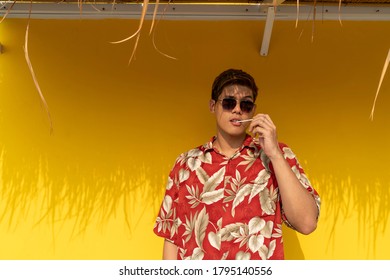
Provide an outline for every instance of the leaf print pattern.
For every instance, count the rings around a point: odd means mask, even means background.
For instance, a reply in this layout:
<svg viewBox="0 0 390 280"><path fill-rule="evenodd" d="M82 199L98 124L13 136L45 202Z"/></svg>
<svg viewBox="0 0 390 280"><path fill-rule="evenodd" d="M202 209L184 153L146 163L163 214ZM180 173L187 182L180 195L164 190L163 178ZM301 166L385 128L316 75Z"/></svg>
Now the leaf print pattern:
<svg viewBox="0 0 390 280"><path fill-rule="evenodd" d="M249 234L253 234L258 232L263 229L266 223L265 220L264 220L259 217L255 217L250 220L248 226L249 224Z"/></svg>
<svg viewBox="0 0 390 280"><path fill-rule="evenodd" d="M179 172L179 183L181 183L185 181L189 178L190 173L189 171L184 169L180 169Z"/></svg>
<svg viewBox="0 0 390 280"><path fill-rule="evenodd" d="M246 224L244 227L240 227L238 233L232 233L232 234L235 238L234 243L239 243L239 247L241 248L243 246L247 243L249 238L251 237L248 232L248 227Z"/></svg>
<svg viewBox="0 0 390 280"><path fill-rule="evenodd" d="M263 166L269 173L270 171L270 160L264 152L262 149L260 153L260 158Z"/></svg>
<svg viewBox="0 0 390 280"><path fill-rule="evenodd" d="M230 224L226 226L220 230L221 238L222 241L232 241L234 238L235 233L239 232L241 227L245 226L244 225L243 223L233 223L235 224ZM237 237L237 234L236 235Z"/></svg>
<svg viewBox="0 0 390 280"><path fill-rule="evenodd" d="M216 172L204 183L203 192L204 193L212 191L223 181L225 172L225 167L222 168Z"/></svg>
<svg viewBox="0 0 390 280"><path fill-rule="evenodd" d="M178 253L180 257L180 258L184 260L188 258L184 256L186 256L187 249L186 249L179 247Z"/></svg>
<svg viewBox="0 0 390 280"><path fill-rule="evenodd" d="M270 238L272 237L273 223L274 225L273 221L267 221L265 226L260 230L260 233L266 238Z"/></svg>
<svg viewBox="0 0 390 280"><path fill-rule="evenodd" d="M197 185L194 189L194 187L189 187L191 186L186 185L187 190L189 194L185 197L189 200L189 204L191 205L191 208L194 208L198 206L201 201L201 199L199 193L199 189Z"/></svg>
<svg viewBox="0 0 390 280"><path fill-rule="evenodd" d="M263 169L259 173L257 177L253 180L253 184L247 184L241 187L247 179L245 178L241 180L240 172L236 171L236 178L232 180L234 184L235 188L239 188L238 192L234 195L232 192L228 192L231 198L233 195L234 197L232 212L232 216L235 217L235 209L239 204L243 202L246 196L250 195L248 200L249 204L253 198L261 192L265 192L268 196L266 201L269 205L263 211L268 214L273 212L274 208L274 204L269 201L269 196L266 187L270 178L270 174L267 170ZM273 197L271 198L276 199L276 198L272 192Z"/></svg>
<svg viewBox="0 0 390 280"><path fill-rule="evenodd" d="M268 183L270 176L269 172L266 172L268 171L264 169L260 171L258 175L254 181L254 184L249 198L249 202L251 202L252 199L262 191L264 190Z"/></svg>
<svg viewBox="0 0 390 280"><path fill-rule="evenodd" d="M260 235L253 235L249 238L249 242L248 244L249 248L253 253L257 252L264 243L264 237Z"/></svg>
<svg viewBox="0 0 390 280"><path fill-rule="evenodd" d="M201 161L195 158L192 157L188 159L187 164L190 170L193 171L200 167L201 165Z"/></svg>
<svg viewBox="0 0 390 280"><path fill-rule="evenodd" d="M168 181L166 185L166 190L170 190L172 187L174 183L172 179L171 179L169 176Z"/></svg>
<svg viewBox="0 0 390 280"><path fill-rule="evenodd" d="M241 175L239 171L237 169L235 175L236 175L235 178L231 178L232 182L233 185L234 183L235 188L238 189L245 183L247 178L246 177L241 179Z"/></svg>
<svg viewBox="0 0 390 280"><path fill-rule="evenodd" d="M154 231L157 235L171 240L178 248L178 258L191 260L212 259L235 259L239 260L260 259L280 259L284 258L282 231L282 222L288 223L284 215L277 182L273 170L272 164L261 148L248 136L243 145L233 157L228 159L214 150L212 141L180 155L170 173L166 187L166 191L155 224ZM285 144L279 144L295 175L316 200L318 208L320 204L319 196L313 188L294 154Z"/></svg>
<svg viewBox="0 0 390 280"><path fill-rule="evenodd" d="M204 192L201 196L202 202L208 205L216 202L220 200L224 197L224 189L220 189L218 190L212 191L205 193Z"/></svg>
<svg viewBox="0 0 390 280"><path fill-rule="evenodd" d="M229 255L229 251L226 252L222 255L221 260L226 260L228 255Z"/></svg>
<svg viewBox="0 0 390 280"><path fill-rule="evenodd" d="M234 200L235 197L237 192L237 186L233 184L230 184L231 179L230 175L225 177L225 182L224 187L225 185L225 190L226 194L229 194L224 198L223 202L228 202ZM230 188L227 187L227 186L229 183L230 185Z"/></svg>
<svg viewBox="0 0 390 280"><path fill-rule="evenodd" d="M231 212L231 213L234 218L235 214L235 209L245 198L245 197L251 193L252 185L250 185L248 184L241 188L237 193L235 199L234 197L233 206Z"/></svg>
<svg viewBox="0 0 390 280"><path fill-rule="evenodd" d="M204 254L202 250L203 249L197 248L195 249L194 249L193 253L190 259L191 260L202 260L204 256Z"/></svg>
<svg viewBox="0 0 390 280"><path fill-rule="evenodd" d="M208 237L208 241L209 241L211 246L212 246L218 250L220 249L221 243L221 237L220 233L209 232Z"/></svg>
<svg viewBox="0 0 390 280"><path fill-rule="evenodd" d="M190 218L186 217L186 220L184 225L185 227L185 231L183 235L183 237L187 237L186 238L184 242L188 242L190 239L192 235L194 228L195 228L195 224L197 214L194 215L196 215L194 218L191 213L191 215Z"/></svg>
<svg viewBox="0 0 390 280"><path fill-rule="evenodd" d="M271 185L270 189L266 188L264 188L259 197L262 211L263 211L263 213L270 215L275 213L276 205L275 201L277 200L277 193L273 187L273 185Z"/></svg>
<svg viewBox="0 0 390 280"><path fill-rule="evenodd" d="M206 208L204 207L199 214L195 222L195 227L194 232L195 230L195 237L196 243L201 249L203 246L203 240L205 236L206 227L207 227L209 221L209 217L207 213L206 212Z"/></svg>
<svg viewBox="0 0 390 280"><path fill-rule="evenodd" d="M276 246L276 242L274 239L272 242L271 240L269 247L265 246L266 245L261 246L260 251L259 249L259 254L262 260L267 260L271 258L275 250Z"/></svg>
<svg viewBox="0 0 390 280"><path fill-rule="evenodd" d="M172 209L172 199L170 196L166 195L164 198L161 209L160 210L160 214L156 221L157 229L158 227L158 232L162 231L164 233L168 230L170 233L170 238L172 238L177 232L178 228L181 224L181 223L180 219L176 217L176 209Z"/></svg>
<svg viewBox="0 0 390 280"><path fill-rule="evenodd" d="M248 155L243 155L242 157L244 160L238 164L239 166L242 165L246 166L245 169L245 171L248 171L256 161L257 157L250 149L248 152Z"/></svg>
<svg viewBox="0 0 390 280"><path fill-rule="evenodd" d="M199 196L199 190L197 186L195 190L193 187L186 186L188 191L190 195L185 197L190 200L191 208L197 207L200 202L208 205L216 202L220 200L224 197L224 189L220 189L216 190L214 189L221 183L224 178L225 169L224 167L210 177L207 174L201 167L196 172L197 177L200 182L204 184L202 193Z"/></svg>
<svg viewBox="0 0 390 280"><path fill-rule="evenodd" d="M205 183L209 178L209 177L206 171L201 167L199 167L196 171L197 178L199 179L200 183L205 184Z"/></svg>
<svg viewBox="0 0 390 280"><path fill-rule="evenodd" d="M292 170L297 177L298 179L305 188L306 188L311 185L310 184L310 183L308 179L305 174L301 174L298 167L294 166L293 168L292 166Z"/></svg>
<svg viewBox="0 0 390 280"><path fill-rule="evenodd" d="M277 224L275 225L277 226L272 228L276 231L273 233L272 233L271 237L276 238L282 238L282 224ZM283 241L284 240L281 240L281 244Z"/></svg>
<svg viewBox="0 0 390 280"><path fill-rule="evenodd" d="M199 149L194 149L190 150L187 154L187 157L192 158L194 158L199 159L199 155L200 156L202 155L202 151Z"/></svg>
<svg viewBox="0 0 390 280"><path fill-rule="evenodd" d="M193 171L197 169L202 163L211 163L212 157L208 154L204 154L198 147L197 149L193 149L187 152L182 154L178 157L177 162L178 164L182 165L186 164L191 171Z"/></svg>
<svg viewBox="0 0 390 280"><path fill-rule="evenodd" d="M235 243L240 243L239 246L241 249L245 244L245 249L250 251L254 253L258 251L260 255L260 249L263 248L265 238L271 238L271 234L273 226L273 222L267 222L263 219L259 217L255 217L250 220L248 224L238 223L230 224L220 230L221 241L232 241ZM242 255L243 253L236 257L246 257L246 255Z"/></svg>
<svg viewBox="0 0 390 280"><path fill-rule="evenodd" d="M163 202L162 207L163 205L163 209L166 213L170 212L172 204L172 198L169 196L165 196Z"/></svg>
<svg viewBox="0 0 390 280"><path fill-rule="evenodd" d="M236 260L250 260L251 255L252 254L241 251L238 251L240 252L237 252L235 259Z"/></svg>
<svg viewBox="0 0 390 280"><path fill-rule="evenodd" d="M283 148L284 157L288 159L294 159L295 157L295 155L290 148L286 147Z"/></svg>
<svg viewBox="0 0 390 280"><path fill-rule="evenodd" d="M199 160L204 163L208 164L212 163L212 158L210 153L203 153L199 156Z"/></svg>

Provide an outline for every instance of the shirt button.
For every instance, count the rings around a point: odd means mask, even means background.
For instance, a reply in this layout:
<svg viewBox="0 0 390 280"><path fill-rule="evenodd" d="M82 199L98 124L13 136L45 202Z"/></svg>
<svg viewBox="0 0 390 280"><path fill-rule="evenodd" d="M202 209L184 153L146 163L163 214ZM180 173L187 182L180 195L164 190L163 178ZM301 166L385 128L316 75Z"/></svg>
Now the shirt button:
<svg viewBox="0 0 390 280"><path fill-rule="evenodd" d="M225 207L229 207L229 204L227 203L226 202Z"/></svg>

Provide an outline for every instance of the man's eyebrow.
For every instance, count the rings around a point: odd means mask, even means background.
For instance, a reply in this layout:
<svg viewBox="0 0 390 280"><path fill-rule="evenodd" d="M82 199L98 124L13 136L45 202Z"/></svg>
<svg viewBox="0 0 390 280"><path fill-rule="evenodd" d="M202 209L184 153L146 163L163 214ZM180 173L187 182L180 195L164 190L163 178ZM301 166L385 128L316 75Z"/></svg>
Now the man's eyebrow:
<svg viewBox="0 0 390 280"><path fill-rule="evenodd" d="M248 99L252 100L255 98L253 96L249 95L245 96L241 99Z"/></svg>
<svg viewBox="0 0 390 280"><path fill-rule="evenodd" d="M236 99L235 95L228 94L223 98L229 98ZM253 96L249 95L245 96L241 99L249 99L253 100L254 99Z"/></svg>

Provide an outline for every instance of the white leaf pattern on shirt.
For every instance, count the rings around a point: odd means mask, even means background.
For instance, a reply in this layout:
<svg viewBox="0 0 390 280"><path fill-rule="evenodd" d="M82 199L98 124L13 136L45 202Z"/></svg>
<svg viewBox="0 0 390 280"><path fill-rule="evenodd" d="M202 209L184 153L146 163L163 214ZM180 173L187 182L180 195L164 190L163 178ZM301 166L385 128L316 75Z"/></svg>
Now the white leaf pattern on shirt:
<svg viewBox="0 0 390 280"><path fill-rule="evenodd" d="M189 201L190 206L191 204L191 208L196 208L199 204L201 201L201 199L199 193L199 189L197 185L194 189L193 185L191 188L189 185L186 185L187 190L190 195L187 195L186 197Z"/></svg>
<svg viewBox="0 0 390 280"><path fill-rule="evenodd" d="M263 244L264 242L264 237L260 235L252 235L249 239L248 245L250 250L254 253L258 251Z"/></svg>
<svg viewBox="0 0 390 280"><path fill-rule="evenodd" d="M224 197L224 189L219 189L217 190L216 190L204 193L201 196L202 202L208 205L209 205L216 202L220 200Z"/></svg>
<svg viewBox="0 0 390 280"><path fill-rule="evenodd" d="M205 232L208 224L209 222L209 216L206 211L206 207L204 207L199 213L197 218L195 222L195 239L198 246L198 247L203 248L203 240L205 236Z"/></svg>
<svg viewBox="0 0 390 280"><path fill-rule="evenodd" d="M266 224L265 220L260 218L261 217L255 217L251 219L248 224L249 228L249 234L254 234L260 232L260 230L262 230Z"/></svg>
<svg viewBox="0 0 390 280"><path fill-rule="evenodd" d="M201 248L195 248L193 251L193 253L190 258L190 260L202 260L204 256L204 254Z"/></svg>
<svg viewBox="0 0 390 280"><path fill-rule="evenodd" d="M279 194L275 190L272 184L270 187L270 189L266 188L265 187L259 196L259 198L260 202L262 211L267 214L270 215L275 213L276 206L275 202L277 199L277 195Z"/></svg>
<svg viewBox="0 0 390 280"><path fill-rule="evenodd" d="M243 201L245 197L251 193L252 185L251 185L248 184L239 189L239 190L236 195L235 199L234 199L232 208L231 213L234 218L235 214L235 208Z"/></svg>
<svg viewBox="0 0 390 280"><path fill-rule="evenodd" d="M223 181L226 167L223 167L212 175L205 183L203 189L203 193L215 190L216 187Z"/></svg>
<svg viewBox="0 0 390 280"><path fill-rule="evenodd" d="M269 247L268 247L265 245L261 246L260 251L259 249L259 254L262 259L265 260L269 259L273 254L276 247L276 241L274 240L272 240L269 245Z"/></svg>
<svg viewBox="0 0 390 280"><path fill-rule="evenodd" d="M250 260L251 254L247 252L240 251L238 252L237 253L235 257L235 260Z"/></svg>
<svg viewBox="0 0 390 280"><path fill-rule="evenodd" d="M205 184L205 183L209 178L209 177L205 170L201 167L199 167L196 171L197 178L199 179L200 183Z"/></svg>
<svg viewBox="0 0 390 280"><path fill-rule="evenodd" d="M220 250L221 242L221 237L220 233L209 232L208 237L208 239L211 245L212 246L217 249Z"/></svg>

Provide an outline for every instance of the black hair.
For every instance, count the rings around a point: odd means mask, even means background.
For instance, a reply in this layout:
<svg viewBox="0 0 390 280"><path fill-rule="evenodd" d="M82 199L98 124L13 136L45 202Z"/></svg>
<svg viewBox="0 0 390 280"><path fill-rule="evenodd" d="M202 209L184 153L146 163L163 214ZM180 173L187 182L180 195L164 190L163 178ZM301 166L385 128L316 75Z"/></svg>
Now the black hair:
<svg viewBox="0 0 390 280"><path fill-rule="evenodd" d="M249 74L241 70L235 69L229 69L224 71L216 77L213 83L212 87L211 98L216 101L217 101L224 88L224 87L232 85L240 85L245 86L252 90L253 94L254 101L256 100L258 93L258 88L253 77Z"/></svg>

